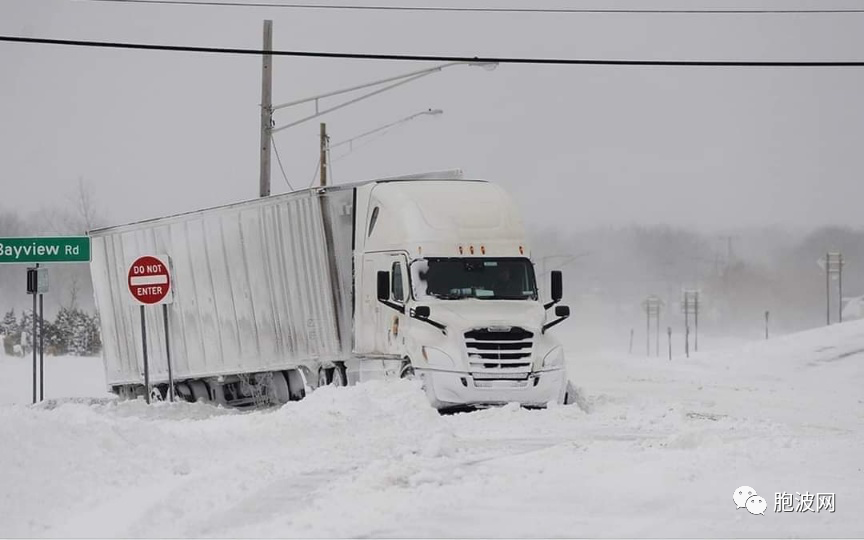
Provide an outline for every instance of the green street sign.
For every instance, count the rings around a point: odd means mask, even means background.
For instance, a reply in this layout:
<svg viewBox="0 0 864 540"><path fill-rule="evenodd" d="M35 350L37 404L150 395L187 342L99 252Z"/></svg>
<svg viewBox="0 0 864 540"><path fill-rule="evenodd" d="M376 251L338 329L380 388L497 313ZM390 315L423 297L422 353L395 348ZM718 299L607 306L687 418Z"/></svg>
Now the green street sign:
<svg viewBox="0 0 864 540"><path fill-rule="evenodd" d="M89 262L91 258L90 238L86 236L69 236L65 237L24 237L0 238L0 263L42 263L61 262L65 263L78 262Z"/></svg>

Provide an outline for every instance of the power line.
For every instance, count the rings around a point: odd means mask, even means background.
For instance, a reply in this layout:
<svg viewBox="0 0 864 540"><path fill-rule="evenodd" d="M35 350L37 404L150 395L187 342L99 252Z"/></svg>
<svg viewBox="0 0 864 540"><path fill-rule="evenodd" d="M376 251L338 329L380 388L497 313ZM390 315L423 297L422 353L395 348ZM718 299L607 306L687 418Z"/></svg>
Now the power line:
<svg viewBox="0 0 864 540"><path fill-rule="evenodd" d="M812 61L789 60L785 61L717 60L643 60L621 59L579 59L557 58L451 56L435 55L381 54L330 52L262 50L256 49L160 45L152 44L32 38L11 36L0 36L0 42L7 42L85 47L167 51L261 56L265 55L316 58L407 61L420 61L503 64L566 65L587 65L677 67L864 67L864 61L834 61L830 60Z"/></svg>
<svg viewBox="0 0 864 540"><path fill-rule="evenodd" d="M315 10L385 11L418 12L483 13L523 13L546 14L684 14L691 15L714 14L837 14L864 13L864 9L856 8L775 9L653 9L603 8L599 9L583 8L502 8L468 7L404 6L370 5L330 5L266 2L233 2L181 0L75 0L81 2L142 4L193 6L240 7L258 7Z"/></svg>
<svg viewBox="0 0 864 540"><path fill-rule="evenodd" d="M271 144L274 150L277 160L280 169L283 177L286 183L293 192L295 190L288 179L281 160L275 141L271 135Z"/></svg>

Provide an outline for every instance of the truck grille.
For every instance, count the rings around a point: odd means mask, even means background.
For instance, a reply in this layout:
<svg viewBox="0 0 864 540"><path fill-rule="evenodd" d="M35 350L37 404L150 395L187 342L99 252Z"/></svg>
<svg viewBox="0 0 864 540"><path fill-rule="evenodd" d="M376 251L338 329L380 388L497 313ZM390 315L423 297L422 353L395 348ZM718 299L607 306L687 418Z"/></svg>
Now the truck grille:
<svg viewBox="0 0 864 540"><path fill-rule="evenodd" d="M485 328L475 329L464 333L471 372L484 378L506 378L510 379L523 373L525 377L531 370L531 355L533 343L533 333L522 328L514 327L507 329Z"/></svg>

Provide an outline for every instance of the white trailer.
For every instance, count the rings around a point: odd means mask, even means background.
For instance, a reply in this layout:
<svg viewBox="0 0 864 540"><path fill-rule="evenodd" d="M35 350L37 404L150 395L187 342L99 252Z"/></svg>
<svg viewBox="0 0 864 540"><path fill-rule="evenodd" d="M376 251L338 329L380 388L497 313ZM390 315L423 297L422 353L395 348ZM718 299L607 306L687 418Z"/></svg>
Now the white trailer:
<svg viewBox="0 0 864 540"><path fill-rule="evenodd" d="M93 231L91 273L102 327L104 363L109 390L129 398L144 394L144 369L138 306L130 300L126 277L130 261L144 254L167 254L170 258L174 301L168 307L171 360L178 393L185 398L241 406L298 399L321 384L343 385L387 376L421 378L431 402L440 409L518 402L533 407L564 399L566 384L563 349L546 331L570 314L564 305L551 309L561 298L561 273L552 272L551 302L541 303L521 218L508 194L490 182L424 177L392 179L299 191L200 211ZM146 309L149 369L155 397L164 396L169 374L160 309Z"/></svg>

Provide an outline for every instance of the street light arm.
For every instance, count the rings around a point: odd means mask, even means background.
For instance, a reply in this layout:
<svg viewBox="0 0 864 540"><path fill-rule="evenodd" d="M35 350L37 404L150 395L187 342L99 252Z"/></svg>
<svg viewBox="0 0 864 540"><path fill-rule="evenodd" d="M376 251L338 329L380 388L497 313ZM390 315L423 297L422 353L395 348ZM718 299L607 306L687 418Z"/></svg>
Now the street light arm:
<svg viewBox="0 0 864 540"><path fill-rule="evenodd" d="M410 78L402 80L393 84L366 94L338 105L313 114L296 121L280 127L270 129L271 134L281 131L343 108L397 87L414 81L433 73L438 70L425 70L424 72L417 74Z"/></svg>
<svg viewBox="0 0 864 540"><path fill-rule="evenodd" d="M351 138L329 145L330 149L344 145L373 134L382 131L400 124L405 123L417 117L424 115L432 115L441 114L444 112L438 109L434 110L430 109L428 110L419 112L377 128L370 130Z"/></svg>
<svg viewBox="0 0 864 540"><path fill-rule="evenodd" d="M433 67L404 74L348 88L306 98L273 106L272 109L274 111L285 108L343 94L404 79L412 78L419 75L429 74L443 70L445 68L462 63L464 62L450 62Z"/></svg>

